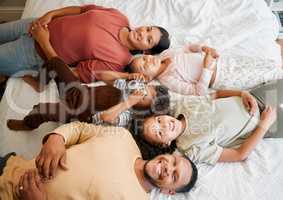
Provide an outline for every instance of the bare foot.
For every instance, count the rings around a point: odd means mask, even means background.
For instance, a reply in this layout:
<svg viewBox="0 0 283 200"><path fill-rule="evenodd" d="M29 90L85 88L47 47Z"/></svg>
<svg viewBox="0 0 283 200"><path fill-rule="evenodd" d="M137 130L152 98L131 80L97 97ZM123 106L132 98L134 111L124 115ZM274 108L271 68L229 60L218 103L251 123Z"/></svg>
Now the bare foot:
<svg viewBox="0 0 283 200"><path fill-rule="evenodd" d="M16 120L10 119L12 120L8 120L7 123L7 127L12 130L19 131L29 131L34 129L29 127L24 123L24 120Z"/></svg>

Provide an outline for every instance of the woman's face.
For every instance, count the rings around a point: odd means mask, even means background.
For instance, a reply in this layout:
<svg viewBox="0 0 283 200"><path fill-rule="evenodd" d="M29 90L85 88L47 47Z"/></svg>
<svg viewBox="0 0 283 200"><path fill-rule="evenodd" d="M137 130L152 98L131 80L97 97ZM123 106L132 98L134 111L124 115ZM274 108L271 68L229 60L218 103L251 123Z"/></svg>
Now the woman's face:
<svg viewBox="0 0 283 200"><path fill-rule="evenodd" d="M131 69L136 73L141 73L145 75L151 79L153 79L160 74L161 70L161 60L158 56L146 55L142 55L138 57L137 57L132 61L131 65Z"/></svg>
<svg viewBox="0 0 283 200"><path fill-rule="evenodd" d="M168 115L161 115L159 116L153 116L146 119L144 123L144 134L143 132L144 139L152 144L156 145L160 145L164 147L169 146L170 146L171 142L173 141L181 134L182 130L182 122L173 117L172 117Z"/></svg>
<svg viewBox="0 0 283 200"><path fill-rule="evenodd" d="M128 36L128 40L135 49L136 50L149 50L155 46L159 43L161 37L161 33L159 29L157 27L151 26L142 26L130 31Z"/></svg>

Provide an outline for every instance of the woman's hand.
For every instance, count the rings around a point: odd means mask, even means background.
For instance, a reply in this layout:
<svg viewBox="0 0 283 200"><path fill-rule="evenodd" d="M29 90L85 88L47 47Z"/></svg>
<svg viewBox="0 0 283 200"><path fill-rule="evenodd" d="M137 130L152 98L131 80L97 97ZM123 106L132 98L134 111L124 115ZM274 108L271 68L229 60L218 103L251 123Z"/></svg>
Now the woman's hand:
<svg viewBox="0 0 283 200"><path fill-rule="evenodd" d="M52 12L49 12L47 13L41 17L39 18L31 24L28 31L31 36L32 32L32 31L34 27L33 26L34 23L38 23L42 25L43 27L47 27L50 22L52 21L53 17L54 17Z"/></svg>
<svg viewBox="0 0 283 200"><path fill-rule="evenodd" d="M260 118L261 120L259 124L259 126L263 129L267 131L272 125L276 120L277 118L277 110L274 108L270 106L266 106L265 110L261 113L261 118Z"/></svg>
<svg viewBox="0 0 283 200"><path fill-rule="evenodd" d="M47 42L49 43L50 36L48 28L43 26L39 23L33 23L33 29L31 30L31 34L34 39L41 45L47 43Z"/></svg>
<svg viewBox="0 0 283 200"><path fill-rule="evenodd" d="M254 96L253 96L247 91L242 91L241 94L242 100L245 107L251 116L253 116L256 112L258 108L258 105L256 100Z"/></svg>

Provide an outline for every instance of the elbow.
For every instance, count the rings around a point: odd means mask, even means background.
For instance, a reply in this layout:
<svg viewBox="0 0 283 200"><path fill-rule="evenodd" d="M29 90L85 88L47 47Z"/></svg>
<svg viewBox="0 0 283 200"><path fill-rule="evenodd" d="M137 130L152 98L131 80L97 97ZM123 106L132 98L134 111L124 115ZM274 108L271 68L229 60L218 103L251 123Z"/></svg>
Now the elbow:
<svg viewBox="0 0 283 200"><path fill-rule="evenodd" d="M239 161L243 161L247 160L247 159L249 155L249 153L243 151L239 151L238 153L238 157L237 155Z"/></svg>

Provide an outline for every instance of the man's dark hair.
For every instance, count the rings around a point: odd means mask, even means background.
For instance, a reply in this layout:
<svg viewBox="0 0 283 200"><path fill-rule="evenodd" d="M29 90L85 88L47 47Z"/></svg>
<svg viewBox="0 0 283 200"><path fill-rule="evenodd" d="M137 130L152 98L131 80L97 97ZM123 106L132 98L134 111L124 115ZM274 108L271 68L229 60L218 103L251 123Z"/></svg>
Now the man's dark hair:
<svg viewBox="0 0 283 200"><path fill-rule="evenodd" d="M150 53L154 55L154 54L158 54L165 50L169 48L170 44L169 34L167 30L162 27L158 26L154 26L157 28L158 28L161 33L161 37L158 44L156 45L151 49L150 48Z"/></svg>
<svg viewBox="0 0 283 200"><path fill-rule="evenodd" d="M195 185L197 181L198 177L198 170L196 166L188 157L184 156L182 156L190 162L192 169L192 173L189 183L184 186L179 189L176 190L177 193L182 193L189 192Z"/></svg>

